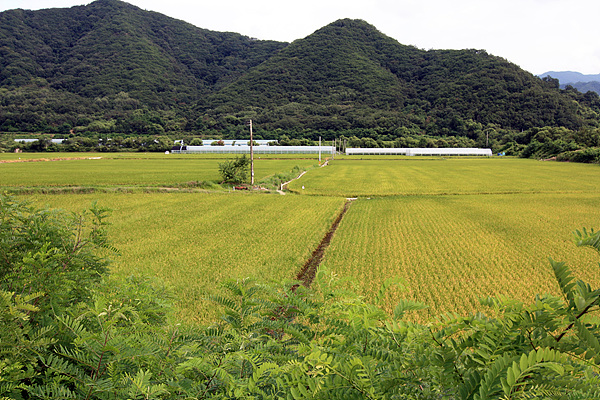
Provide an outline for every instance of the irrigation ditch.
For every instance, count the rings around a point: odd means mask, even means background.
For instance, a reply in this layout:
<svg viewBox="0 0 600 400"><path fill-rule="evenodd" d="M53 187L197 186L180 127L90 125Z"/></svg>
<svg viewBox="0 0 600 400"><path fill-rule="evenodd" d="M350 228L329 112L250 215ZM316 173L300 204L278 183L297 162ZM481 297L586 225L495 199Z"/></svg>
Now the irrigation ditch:
<svg viewBox="0 0 600 400"><path fill-rule="evenodd" d="M297 274L295 280L299 281L304 287L310 287L316 275L318 268L324 257L326 251L339 225L355 198L348 198L345 203L342 209L332 224L330 228L314 251ZM295 284L294 289L299 285Z"/></svg>

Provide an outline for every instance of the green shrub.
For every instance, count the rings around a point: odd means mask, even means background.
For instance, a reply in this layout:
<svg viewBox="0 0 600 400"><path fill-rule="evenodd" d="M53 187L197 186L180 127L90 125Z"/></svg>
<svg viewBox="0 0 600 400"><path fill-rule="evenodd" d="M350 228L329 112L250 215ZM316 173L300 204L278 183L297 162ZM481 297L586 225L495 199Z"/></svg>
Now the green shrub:
<svg viewBox="0 0 600 400"><path fill-rule="evenodd" d="M95 205L81 214L71 214L54 210L36 209L26 202L17 200L10 196L0 196L0 252L2 259L0 266L0 289L24 296L36 293L44 293L33 302L40 310L37 315L44 315L51 310L57 311L65 308L72 304L89 299L91 287L98 282L107 269L109 263L107 259L98 256L96 252L102 248L110 249L106 231L108 210Z"/></svg>
<svg viewBox="0 0 600 400"><path fill-rule="evenodd" d="M587 148L582 150L565 152L562 153L557 156L557 161L566 161L584 163L600 163L600 148L596 147L594 148Z"/></svg>
<svg viewBox="0 0 600 400"><path fill-rule="evenodd" d="M227 161L219 164L219 171L221 176L224 183L229 183L240 184L246 182L247 180L250 167L250 160L245 154L240 157L236 157L236 159Z"/></svg>

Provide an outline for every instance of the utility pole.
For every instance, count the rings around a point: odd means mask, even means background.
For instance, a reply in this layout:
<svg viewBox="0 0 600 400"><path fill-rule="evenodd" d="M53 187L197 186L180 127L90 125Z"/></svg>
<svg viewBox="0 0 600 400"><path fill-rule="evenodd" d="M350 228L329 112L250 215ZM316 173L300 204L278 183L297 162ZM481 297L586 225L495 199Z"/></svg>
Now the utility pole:
<svg viewBox="0 0 600 400"><path fill-rule="evenodd" d="M337 151L337 139L334 139L332 143L332 160L334 160L335 159L335 155Z"/></svg>
<svg viewBox="0 0 600 400"><path fill-rule="evenodd" d="M252 121L250 118L249 122L250 132L250 151L251 171L251 185L254 185L254 169L253 150L253 136L252 125Z"/></svg>
<svg viewBox="0 0 600 400"><path fill-rule="evenodd" d="M319 135L319 166L321 163L321 138Z"/></svg>

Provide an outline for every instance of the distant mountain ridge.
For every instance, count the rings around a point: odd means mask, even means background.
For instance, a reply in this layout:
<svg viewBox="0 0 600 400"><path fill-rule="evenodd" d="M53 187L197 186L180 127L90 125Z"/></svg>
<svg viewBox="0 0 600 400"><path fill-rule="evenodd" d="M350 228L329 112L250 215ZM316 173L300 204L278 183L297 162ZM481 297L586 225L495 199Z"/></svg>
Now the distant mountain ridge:
<svg viewBox="0 0 600 400"><path fill-rule="evenodd" d="M554 71L550 71L538 76L543 77L549 76L559 80L560 84L560 88L564 89L568 86L574 87L574 88L583 93L590 91L600 94L600 74L592 74L586 75L578 72L568 71L558 72Z"/></svg>
<svg viewBox="0 0 600 400"><path fill-rule="evenodd" d="M560 83L565 84L576 82L589 82L596 81L600 82L600 74L590 74L586 75L579 72L569 71L564 71L560 72L554 71L551 71L538 75L542 78L547 76L551 76L553 78L559 79Z"/></svg>
<svg viewBox="0 0 600 400"><path fill-rule="evenodd" d="M563 89L565 89L569 86L573 87L582 93L587 93L588 91L593 92L600 94L600 81L592 81L588 82L580 82L570 83L563 85L559 86Z"/></svg>
<svg viewBox="0 0 600 400"><path fill-rule="evenodd" d="M384 137L387 141L408 135L459 136L473 140L483 137L483 129L518 132L535 126L562 126L572 129L599 123L600 98L562 90L551 80L540 79L505 60L480 50L423 50L400 44L363 20L338 20L293 43L256 40L236 33L213 32L116 0L97 0L86 6L35 11L11 10L0 13L0 132L43 132L97 134L162 134L170 132L186 132L234 138L246 132L246 120L253 119L259 135L275 138L284 134L299 137L354 135L361 137Z"/></svg>

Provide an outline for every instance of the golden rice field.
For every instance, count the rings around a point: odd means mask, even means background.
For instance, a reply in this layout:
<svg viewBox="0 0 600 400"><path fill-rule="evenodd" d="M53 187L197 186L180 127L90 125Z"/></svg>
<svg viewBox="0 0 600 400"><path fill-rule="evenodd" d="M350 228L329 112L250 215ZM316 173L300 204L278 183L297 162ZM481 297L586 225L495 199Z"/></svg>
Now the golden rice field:
<svg viewBox="0 0 600 400"><path fill-rule="evenodd" d="M120 253L112 269L116 275L147 274L159 277L174 288L180 316L186 320L205 322L216 315L202 299L205 293L217 290L218 283L226 278L291 279L320 241L348 197L358 197L342 221L326 253L322 267L342 277L355 278L359 292L370 298L386 278L397 275L407 281L407 291L390 291L384 306L390 311L398 299L407 297L427 303L430 307L419 319L445 312L469 313L480 309L479 297L502 294L526 300L536 293L557 293L547 257L567 262L581 278L600 286L599 257L591 250L576 248L572 242L572 232L583 227L600 229L600 166L513 159L378 158L365 160L345 158L333 160L326 168L314 168L289 186L293 193L285 196L250 193L106 193L26 196L40 204L80 211L94 200L113 209L111 236ZM149 155L143 159L120 153L93 160L0 164L0 187L81 185L98 186L177 184L189 181L218 179L217 167L222 157ZM298 166L313 166L315 158L261 159L256 165L257 179Z"/></svg>
<svg viewBox="0 0 600 400"><path fill-rule="evenodd" d="M409 298L426 303L431 308L420 314L422 318L453 311L463 315L483 309L478 303L481 297L503 295L527 301L537 293L559 294L547 257L567 262L577 276L600 286L600 271L597 254L592 250L577 248L572 241L572 232L579 227L600 227L600 193L549 193L543 194L385 197L371 200L359 199L352 204L336 233L322 266L332 273L357 280L359 292L369 297L375 295L380 286L388 277L399 276L407 282L407 291L392 290L386 300L386 308L391 311L400 298Z"/></svg>
<svg viewBox="0 0 600 400"><path fill-rule="evenodd" d="M112 207L110 236L114 245L120 252L120 256L114 258L112 273L119 275L134 274L156 276L174 288L177 306L184 320L206 322L217 317L204 298L207 293L214 293L225 279L252 277L263 281L274 280L279 281L292 279L329 228L338 211L343 205L343 199L239 193L97 193L93 194L44 195L26 196L40 206L56 207L72 211L81 211L97 200L98 205Z"/></svg>
<svg viewBox="0 0 600 400"><path fill-rule="evenodd" d="M412 158L399 160L373 159L366 160L354 159L335 160L326 168L313 170L304 176L302 180L291 183L288 188L297 193L314 195L356 197L403 195L446 194L574 192L600 192L600 175L598 165L545 162L526 159L484 158L471 159L467 158L450 159L438 158Z"/></svg>

